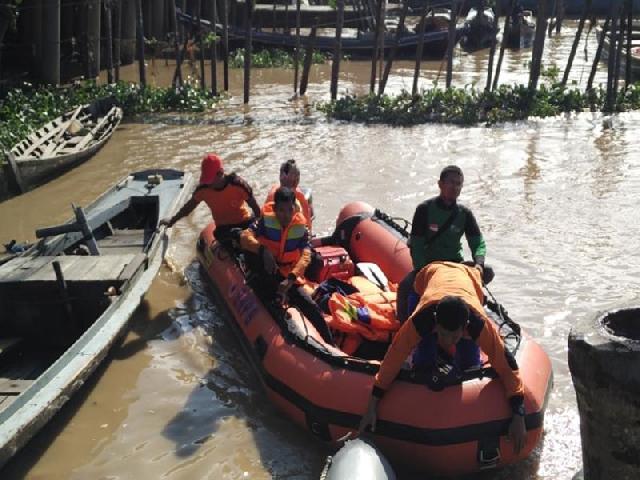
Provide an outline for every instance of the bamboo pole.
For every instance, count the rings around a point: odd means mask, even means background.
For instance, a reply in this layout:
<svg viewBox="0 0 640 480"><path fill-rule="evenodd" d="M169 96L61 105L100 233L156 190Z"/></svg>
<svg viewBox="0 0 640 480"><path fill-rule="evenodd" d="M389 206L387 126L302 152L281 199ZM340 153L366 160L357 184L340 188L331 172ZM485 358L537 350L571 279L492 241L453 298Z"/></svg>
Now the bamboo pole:
<svg viewBox="0 0 640 480"><path fill-rule="evenodd" d="M515 12L516 0L510 0L510 5L508 13L506 17L503 29L503 33L498 60L492 84L492 90L496 90L498 86L499 78L503 61L505 48L509 37L512 25L513 15Z"/></svg>
<svg viewBox="0 0 640 480"><path fill-rule="evenodd" d="M200 79L200 86L202 91L206 91L205 66L205 50L204 48L201 21L202 4L202 0L197 0L196 22L197 22L196 32L197 42L199 50Z"/></svg>
<svg viewBox="0 0 640 480"><path fill-rule="evenodd" d="M313 24L310 34L308 38L304 61L302 74L301 78L299 91L300 95L304 95L307 89L310 70L312 64L312 60L313 50L315 46L316 37L317 31L317 24L318 22L316 18L314 26Z"/></svg>
<svg viewBox="0 0 640 480"><path fill-rule="evenodd" d="M398 51L400 38L403 33L404 29L406 16L409 8L409 0L404 0L399 22L394 41L394 44L390 52L382 75L380 81L378 94L382 95L385 89L393 62Z"/></svg>
<svg viewBox="0 0 640 480"><path fill-rule="evenodd" d="M499 29L498 25L498 21L500 17L501 10L499 1L495 8L495 23L489 57L488 62L487 75L487 79L485 89L487 92L491 90L493 71L493 67L495 55L497 44L497 34Z"/></svg>
<svg viewBox="0 0 640 480"><path fill-rule="evenodd" d="M419 35L420 39L417 47L413 81L412 90L412 95L417 95L418 81L420 72L422 56L423 56L424 40L426 25L426 17L429 7L430 2L428 0L425 5L424 10L421 16L420 22Z"/></svg>
<svg viewBox="0 0 640 480"><path fill-rule="evenodd" d="M556 35L559 35L561 32L562 25L565 15L565 7L564 0L556 0L556 26L555 24Z"/></svg>
<svg viewBox="0 0 640 480"><path fill-rule="evenodd" d="M561 83L562 87L566 86L568 79L577 50L579 42L582 36L584 25L590 13L592 4L592 0L586 0L582 15L580 18L578 26L574 40L563 76Z"/></svg>
<svg viewBox="0 0 640 480"><path fill-rule="evenodd" d="M137 27L136 31L137 41L137 46L139 66L139 73L140 83L143 89L146 87L146 73L145 69L144 46L144 24L142 12L142 4L141 0L135 0L136 4L136 13Z"/></svg>
<svg viewBox="0 0 640 480"><path fill-rule="evenodd" d="M532 54L532 62L529 83L529 88L532 93L537 89L542 63L542 58L544 50L544 44L546 35L548 16L548 0L539 0L538 17L536 20L536 30L534 44Z"/></svg>
<svg viewBox="0 0 640 480"><path fill-rule="evenodd" d="M344 0L337 0L337 18L334 55L332 64L331 81L330 89L331 95L331 100L337 99L338 80L340 68L340 62L342 54L342 33L344 18Z"/></svg>
<svg viewBox="0 0 640 480"><path fill-rule="evenodd" d="M610 32L610 44L608 54L608 72L607 79L606 102L605 109L612 112L614 104L614 83L618 41L619 36L618 35L620 28L619 22L620 18L619 4L614 1L613 6L614 10Z"/></svg>
<svg viewBox="0 0 640 480"><path fill-rule="evenodd" d="M604 23L602 30L602 34L599 40L591 70L586 89L588 91L592 89L595 76L600 61L603 48L605 35L611 23L612 16L612 12L610 12Z"/></svg>
<svg viewBox="0 0 640 480"><path fill-rule="evenodd" d="M251 66L252 44L252 34L253 0L247 0L245 10L246 33L245 38L244 77L243 81L244 85L244 104L248 104L250 96L250 76Z"/></svg>
<svg viewBox="0 0 640 480"><path fill-rule="evenodd" d="M370 81L370 93L374 93L376 80L379 39L382 34L382 27L383 22L382 18L383 6L384 0L378 0L376 7L375 33L374 37L374 41L372 51L372 61Z"/></svg>
<svg viewBox="0 0 640 480"><path fill-rule="evenodd" d="M618 24L619 28L617 34L617 40L615 56L615 63L613 75L613 82L612 86L613 90L613 102L614 108L617 103L617 97L619 86L619 82L621 66L621 57L626 28L625 21L626 17L625 13L624 4L623 2L620 7L620 18Z"/></svg>
<svg viewBox="0 0 640 480"><path fill-rule="evenodd" d="M224 91L229 91L229 38L228 33L229 11L229 0L222 0L222 4L224 9L223 16L223 87Z"/></svg>
<svg viewBox="0 0 640 480"><path fill-rule="evenodd" d="M214 38L212 38L211 47L211 79L212 85L211 92L213 96L218 96L217 77L217 63L218 59L217 52L217 31L216 27L217 23L217 0L211 0L212 14L212 31Z"/></svg>
<svg viewBox="0 0 640 480"><path fill-rule="evenodd" d="M296 0L296 45L294 55L294 94L297 94L298 90L299 70L299 59L301 45L300 38L301 11L301 0Z"/></svg>
<svg viewBox="0 0 640 480"><path fill-rule="evenodd" d="M109 84L113 84L113 46L112 23L112 4L112 0L104 0L103 6L104 6L106 18L106 52L107 56L106 60L107 74L107 80Z"/></svg>
<svg viewBox="0 0 640 480"><path fill-rule="evenodd" d="M121 27L122 17L121 13L122 7L122 0L115 0L115 6L116 10L115 21L114 44L115 77L115 81L118 82L120 81L121 49Z"/></svg>
<svg viewBox="0 0 640 480"><path fill-rule="evenodd" d="M632 48L633 26L633 5L632 0L626 0L625 2L627 18L627 36L625 64L625 91L631 84L631 52Z"/></svg>
<svg viewBox="0 0 640 480"><path fill-rule="evenodd" d="M453 55L454 48L456 41L456 25L458 13L458 10L461 6L457 0L453 0L451 8L451 20L449 26L448 32L447 55L446 88L450 88L452 81Z"/></svg>

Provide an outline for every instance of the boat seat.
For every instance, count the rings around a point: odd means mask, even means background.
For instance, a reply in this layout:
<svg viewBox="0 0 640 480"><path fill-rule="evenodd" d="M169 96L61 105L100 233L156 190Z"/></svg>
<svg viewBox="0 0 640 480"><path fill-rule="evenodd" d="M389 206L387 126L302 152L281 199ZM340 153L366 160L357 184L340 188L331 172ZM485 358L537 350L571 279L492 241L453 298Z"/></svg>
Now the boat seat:
<svg viewBox="0 0 640 480"><path fill-rule="evenodd" d="M145 240L146 232L144 229L113 229L113 234L97 241L98 246L102 254L127 253L129 254L142 252L146 244Z"/></svg>

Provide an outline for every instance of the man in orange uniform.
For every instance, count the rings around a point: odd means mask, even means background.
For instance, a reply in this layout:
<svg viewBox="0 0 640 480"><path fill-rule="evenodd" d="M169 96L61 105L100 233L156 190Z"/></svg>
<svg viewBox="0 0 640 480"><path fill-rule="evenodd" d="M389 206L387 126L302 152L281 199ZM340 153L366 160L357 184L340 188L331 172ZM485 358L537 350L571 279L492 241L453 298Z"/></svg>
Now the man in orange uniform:
<svg viewBox="0 0 640 480"><path fill-rule="evenodd" d="M454 262L433 262L422 269L417 275L414 286L421 298L415 311L395 336L375 378L371 399L359 427L359 432L363 432L368 426L375 430L378 403L397 375L404 362L421 340L431 342L437 351L433 348L431 361L435 362L438 354L448 357L462 368L468 368L473 365L465 365L464 353L456 351L466 339L474 342L486 353L492 366L498 374L504 386L513 414L509 429L509 436L516 454L522 449L526 440L524 401L524 389L515 358L505 349L504 344L494 324L486 315L482 306L483 298L481 274L478 269Z"/></svg>
<svg viewBox="0 0 640 480"><path fill-rule="evenodd" d="M309 234L304 216L294 210L295 194L289 187L279 187L274 194L274 202L266 204L263 213L257 224L242 232L240 240L241 248L245 251L258 256L248 256L247 260L253 269L261 278L259 294L270 300L275 296L283 303L288 297L288 303L298 308L314 326L326 342L333 344L332 335L317 305L304 290L302 283L304 272L310 262L311 254L309 242Z"/></svg>
<svg viewBox="0 0 640 480"><path fill-rule="evenodd" d="M240 177L236 173L225 174L221 158L217 154L209 153L202 159L200 182L189 201L170 219L163 219L160 224L170 227L182 218L188 215L197 207L200 202L205 202L210 209L216 226L214 233L216 240L230 248L232 229L246 229L260 214L260 209L250 186Z"/></svg>
<svg viewBox="0 0 640 480"><path fill-rule="evenodd" d="M294 159L290 159L280 165L280 187L287 187L291 189L295 192L296 200L296 210L301 212L305 217L309 231L312 232L313 208L305 196L304 192L299 188L300 176L300 171ZM273 201L274 194L278 187L279 186L274 185L267 196L265 204Z"/></svg>

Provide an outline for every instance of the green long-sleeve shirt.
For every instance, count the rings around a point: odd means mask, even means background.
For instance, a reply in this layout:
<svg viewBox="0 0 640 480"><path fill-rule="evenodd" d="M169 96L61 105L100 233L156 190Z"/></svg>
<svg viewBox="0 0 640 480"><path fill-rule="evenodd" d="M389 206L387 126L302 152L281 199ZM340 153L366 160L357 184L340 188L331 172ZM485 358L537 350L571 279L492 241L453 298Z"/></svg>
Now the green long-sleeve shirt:
<svg viewBox="0 0 640 480"><path fill-rule="evenodd" d="M410 249L414 270L419 270L429 263L438 260L460 262L464 260L461 238L464 233L475 263L483 265L486 252L486 245L476 220L471 210L462 205L446 206L439 197L434 197L418 205L413 218L410 240ZM458 211L457 216L451 225L432 242L428 243L430 238L434 237L442 225L447 222L455 207Z"/></svg>

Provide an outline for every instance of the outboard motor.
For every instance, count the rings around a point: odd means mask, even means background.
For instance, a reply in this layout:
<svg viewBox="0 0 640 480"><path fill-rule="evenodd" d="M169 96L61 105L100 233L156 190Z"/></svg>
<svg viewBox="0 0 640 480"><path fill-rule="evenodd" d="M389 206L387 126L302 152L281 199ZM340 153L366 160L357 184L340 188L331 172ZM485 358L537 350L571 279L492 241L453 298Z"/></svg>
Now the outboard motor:
<svg viewBox="0 0 640 480"><path fill-rule="evenodd" d="M387 460L377 448L371 443L366 440L358 439L347 441L343 447L332 457L328 457L325 466L319 480L395 480L396 476Z"/></svg>

